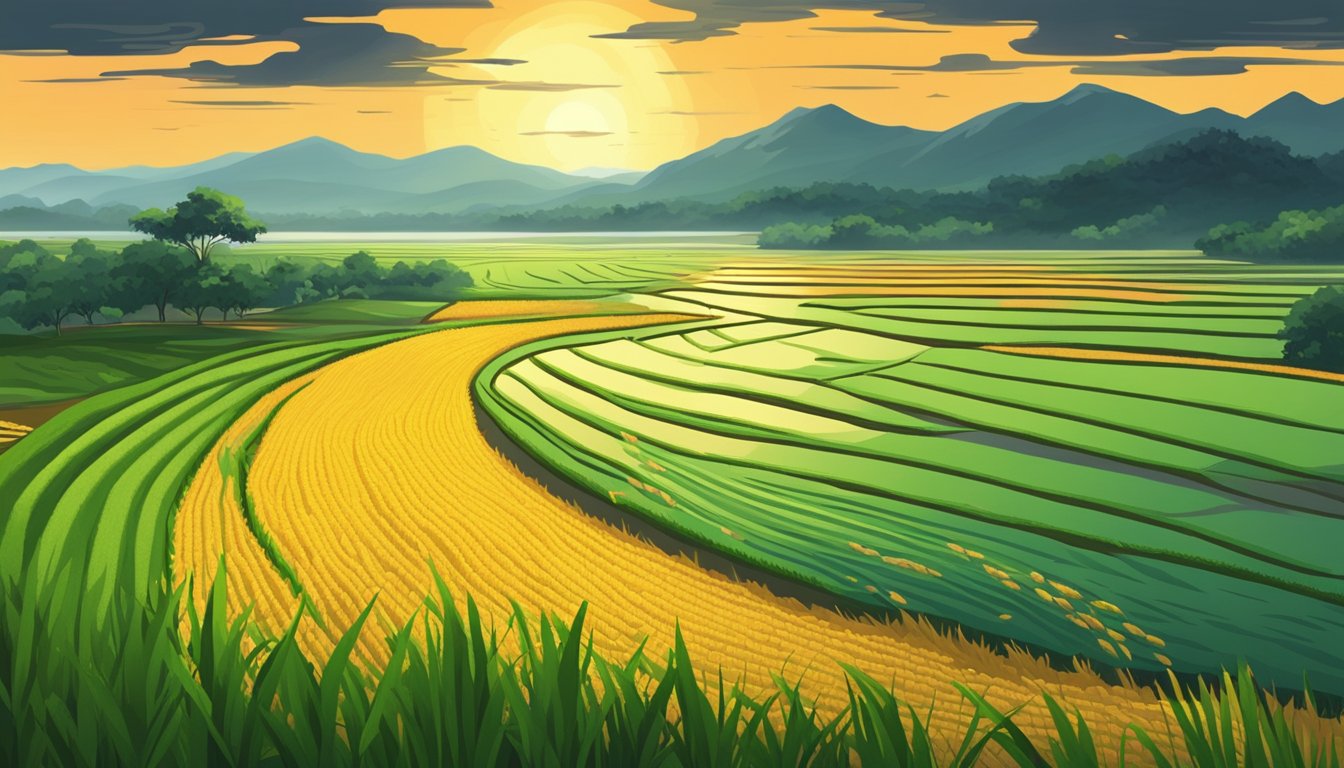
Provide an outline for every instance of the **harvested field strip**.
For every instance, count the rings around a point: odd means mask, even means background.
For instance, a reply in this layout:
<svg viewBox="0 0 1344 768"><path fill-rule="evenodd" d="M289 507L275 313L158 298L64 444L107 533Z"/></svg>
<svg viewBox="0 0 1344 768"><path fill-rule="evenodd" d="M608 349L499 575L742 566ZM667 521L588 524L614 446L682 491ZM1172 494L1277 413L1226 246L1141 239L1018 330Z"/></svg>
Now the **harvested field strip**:
<svg viewBox="0 0 1344 768"><path fill-rule="evenodd" d="M938 694L931 727L939 740L967 715L962 705L948 705L947 681L960 678L977 691L992 688L1003 701L1028 701L1042 688L1057 692L1090 719L1110 754L1121 735L1117 711L1156 734L1167 731L1166 710L1149 691L1107 685L1089 672L1059 672L1016 651L1002 658L979 646L940 635L916 620L889 625L850 619L774 597L761 588L734 582L655 548L556 500L497 454L477 431L468 390L475 372L503 350L545 336L673 319L644 317L551 321L455 330L419 336L326 366L277 414L259 450L252 477L256 507L331 626L348 625L371 594L380 592L379 608L389 617L406 617L418 607L430 581L430 559L457 592L472 594L497 622L507 615L515 598L529 610L572 611L586 600L596 647L607 652L628 652L647 634L651 648L667 647L678 621L694 656L731 677L742 674L755 690L769 684L768 672L804 673L804 693L819 696L824 710L835 711L845 695L838 660L849 661L894 684L898 693L923 713ZM1017 721L1039 739L1051 730L1049 714L1033 703ZM450 456L469 471L445 472L434 456ZM365 393L391 378L398 387L370 400ZM386 648L366 635L366 650L377 655ZM287 617L260 615L273 629ZM323 647L323 635L309 631L308 642ZM600 565L574 558L575 553L591 553Z"/></svg>
<svg viewBox="0 0 1344 768"><path fill-rule="evenodd" d="M1138 353L1084 348L987 345L986 350L1021 355L1029 355L1081 360L1113 361L1130 363L1231 369L1333 382L1344 383L1344 374L1289 366L1207 358Z"/></svg>

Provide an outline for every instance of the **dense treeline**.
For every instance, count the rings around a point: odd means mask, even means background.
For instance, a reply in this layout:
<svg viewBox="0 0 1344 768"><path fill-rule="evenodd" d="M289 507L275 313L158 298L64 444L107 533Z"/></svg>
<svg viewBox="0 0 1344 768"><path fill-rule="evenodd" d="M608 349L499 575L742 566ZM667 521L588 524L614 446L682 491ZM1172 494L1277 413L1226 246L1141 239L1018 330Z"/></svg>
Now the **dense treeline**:
<svg viewBox="0 0 1344 768"><path fill-rule="evenodd" d="M994 224L986 222L972 222L950 217L911 229L899 224L891 225L883 224L865 214L839 217L828 225L788 223L766 228L757 239L761 248L820 249L870 248L895 249L918 247L950 247L974 245L978 240L994 232Z"/></svg>
<svg viewBox="0 0 1344 768"><path fill-rule="evenodd" d="M1340 373L1344 373L1344 287L1326 286L1294 304L1278 337L1285 340L1284 361L1292 365Z"/></svg>
<svg viewBox="0 0 1344 768"><path fill-rule="evenodd" d="M110 322L149 306L156 308L159 322L165 321L171 305L203 321L208 311L218 311L220 320L242 316L259 307L279 307L331 298L367 298L451 300L459 290L473 284L470 275L443 259L382 267L372 255L360 250L337 264L320 263L309 265L283 260L260 272L248 264L223 264L197 258L186 248L154 239L129 245L119 251L102 249L87 239L80 239L63 259L30 239L0 247L0 314L28 329L51 327L59 333L62 324L75 316L92 325L97 317Z"/></svg>
<svg viewBox="0 0 1344 768"><path fill-rule="evenodd" d="M1190 138L1147 149L1124 158L1113 156L1070 167L1050 177L1000 177L979 192L933 194L917 198L898 192L884 211L856 209L825 223L798 221L765 228L759 243L766 248L853 248L1042 246L1109 247L1185 246L1216 223L1237 219L1258 220L1274 216L1284 207L1329 205L1344 199L1344 160L1334 155L1314 159L1293 155L1286 146L1265 138L1244 138L1234 132L1210 130Z"/></svg>
<svg viewBox="0 0 1344 768"><path fill-rule="evenodd" d="M385 270L371 254L361 251L346 257L339 266L321 263L309 267L284 260L259 273L247 264L220 265L211 259L212 250L224 244L254 242L267 228L247 212L241 199L207 187L198 187L168 210L148 209L129 217L129 226L155 239L130 244L119 251L102 250L86 238L76 241L64 260L30 239L0 247L0 315L29 330L51 326L59 335L63 321L75 314L92 326L96 315L112 321L151 305L163 323L170 305L194 316L198 324L212 308L226 321L231 311L237 318L259 307L278 307L328 298L450 299L458 289L472 285L470 276L443 259L411 265L400 262Z"/></svg>
<svg viewBox="0 0 1344 768"><path fill-rule="evenodd" d="M1196 246L1209 256L1250 260L1278 260L1294 262L1344 262L1344 205L1322 210L1285 210L1268 224L1257 226L1243 221L1216 226L1207 235L1196 242Z"/></svg>

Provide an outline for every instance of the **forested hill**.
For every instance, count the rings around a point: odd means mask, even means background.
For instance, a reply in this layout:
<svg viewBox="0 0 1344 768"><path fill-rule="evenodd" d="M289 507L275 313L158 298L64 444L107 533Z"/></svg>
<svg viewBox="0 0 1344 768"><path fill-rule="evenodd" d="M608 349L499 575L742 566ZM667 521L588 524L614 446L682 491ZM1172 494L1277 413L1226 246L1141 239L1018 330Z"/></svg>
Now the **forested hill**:
<svg viewBox="0 0 1344 768"><path fill-rule="evenodd" d="M1319 209L1344 202L1344 164L1339 155L1311 158L1293 155L1286 146L1267 139L1247 139L1229 131L1214 131L1144 150L1123 158L1113 156L1066 168L1061 173L1040 177L1000 177L978 192L918 195L896 192L873 201L857 201L853 209L822 222L818 216L799 216L786 226L768 227L761 237L763 247L917 247L1012 246L1187 247L1217 224L1232 221L1258 222L1274 219L1282 209Z"/></svg>

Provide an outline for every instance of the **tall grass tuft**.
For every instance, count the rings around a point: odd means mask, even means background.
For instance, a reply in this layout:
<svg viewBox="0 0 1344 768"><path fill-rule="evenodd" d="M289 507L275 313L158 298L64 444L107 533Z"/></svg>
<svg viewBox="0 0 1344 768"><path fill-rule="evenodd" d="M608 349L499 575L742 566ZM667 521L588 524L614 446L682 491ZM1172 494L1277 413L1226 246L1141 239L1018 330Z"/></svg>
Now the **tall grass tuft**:
<svg viewBox="0 0 1344 768"><path fill-rule="evenodd" d="M796 683L776 675L771 694L749 697L720 672L697 668L680 633L665 657L650 657L642 648L620 663L594 653L584 607L567 624L548 616L536 620L517 608L502 627L487 626L472 599L459 604L441 579L419 615L387 638L389 662L376 670L364 666L354 650L377 606L372 602L325 659L309 659L295 638L302 612L279 638L258 638L247 616L228 617L227 579L222 567L199 608L182 587L146 603L119 597L97 633L52 626L53 608L32 587L6 586L0 615L0 766L411 766L657 768L892 766L1102 766L1089 723L1043 693L1056 732L1043 744L1032 743L1014 721L1019 709L1000 710L968 687L952 687L972 712L954 744L936 743L929 731L933 710L919 715L884 684L848 667L848 704L836 717L821 717ZM1198 768L1340 768L1338 728L1329 736L1309 730L1257 687L1244 667L1221 681L1221 695L1202 682L1194 690L1174 684L1170 700L1177 728L1165 747L1136 726L1128 731L1141 763Z"/></svg>
<svg viewBox="0 0 1344 768"><path fill-rule="evenodd" d="M1324 741L1311 732L1299 732L1288 719L1285 707L1267 702L1264 692L1255 685L1249 667L1240 665L1235 683L1230 673L1224 671L1220 696L1201 678L1195 689L1183 687L1173 674L1170 681L1176 695L1169 699L1189 762L1178 763L1172 760L1146 732L1133 725L1131 730L1158 768L1189 764L1193 768L1276 768L1280 766L1305 766L1311 768L1339 768L1341 747L1338 738ZM1315 710L1308 687L1307 696L1308 711Z"/></svg>

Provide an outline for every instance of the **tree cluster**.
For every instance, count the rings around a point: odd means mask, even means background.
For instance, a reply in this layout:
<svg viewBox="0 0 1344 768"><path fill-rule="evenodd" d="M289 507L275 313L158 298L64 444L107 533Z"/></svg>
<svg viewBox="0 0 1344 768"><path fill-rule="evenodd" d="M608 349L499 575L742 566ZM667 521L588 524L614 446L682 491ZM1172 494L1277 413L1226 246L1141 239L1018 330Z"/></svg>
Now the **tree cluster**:
<svg viewBox="0 0 1344 768"><path fill-rule="evenodd" d="M1344 289L1334 286L1325 286L1312 295L1297 302L1291 310L1278 337L1285 340L1284 355L1285 362L1297 366L1344 373Z"/></svg>
<svg viewBox="0 0 1344 768"><path fill-rule="evenodd" d="M450 299L472 282L470 275L442 259L409 265L401 261L386 269L365 251L353 254L337 264L320 263L309 265L282 260L261 271L248 264L224 264L198 259L185 247L154 240L133 243L118 251L100 249L87 239L80 239L63 259L30 239L0 247L0 317L8 317L27 329L50 327L58 331L69 318L78 317L92 325L98 317L110 322L152 305L160 322L166 321L168 306L176 307L203 323L208 311L217 311L221 320L242 316L260 307L279 307L331 298Z"/></svg>
<svg viewBox="0 0 1344 768"><path fill-rule="evenodd" d="M0 317L8 317L27 329L50 326L59 334L64 320L76 314L92 325L96 315L112 321L150 305L156 308L159 322L165 322L170 304L192 315L199 324L211 308L220 312L221 321L264 306L277 307L330 298L449 299L473 282L469 274L442 259L409 265L402 261L386 269L364 250L346 257L338 266L322 263L310 267L283 260L260 273L247 264L220 265L211 260L212 250L223 242L252 243L267 228L249 216L241 200L208 187L198 187L169 210L149 209L130 218L131 228L151 235L154 239L128 245L119 252L98 249L88 238L75 242L67 258L61 259L30 239L0 248Z"/></svg>
<svg viewBox="0 0 1344 768"><path fill-rule="evenodd" d="M758 244L763 248L815 249L898 249L929 246L948 247L971 245L994 230L993 223L967 221L952 217L946 217L938 221L911 229L899 224L891 225L883 224L865 214L841 216L828 225L814 225L789 223L768 227L759 235Z"/></svg>
<svg viewBox="0 0 1344 768"><path fill-rule="evenodd" d="M1338 263L1344 260L1344 205L1320 210L1291 210L1281 212L1272 222L1259 226L1242 221L1213 227L1206 236L1196 242L1196 247L1209 256L1257 261L1321 262Z"/></svg>

